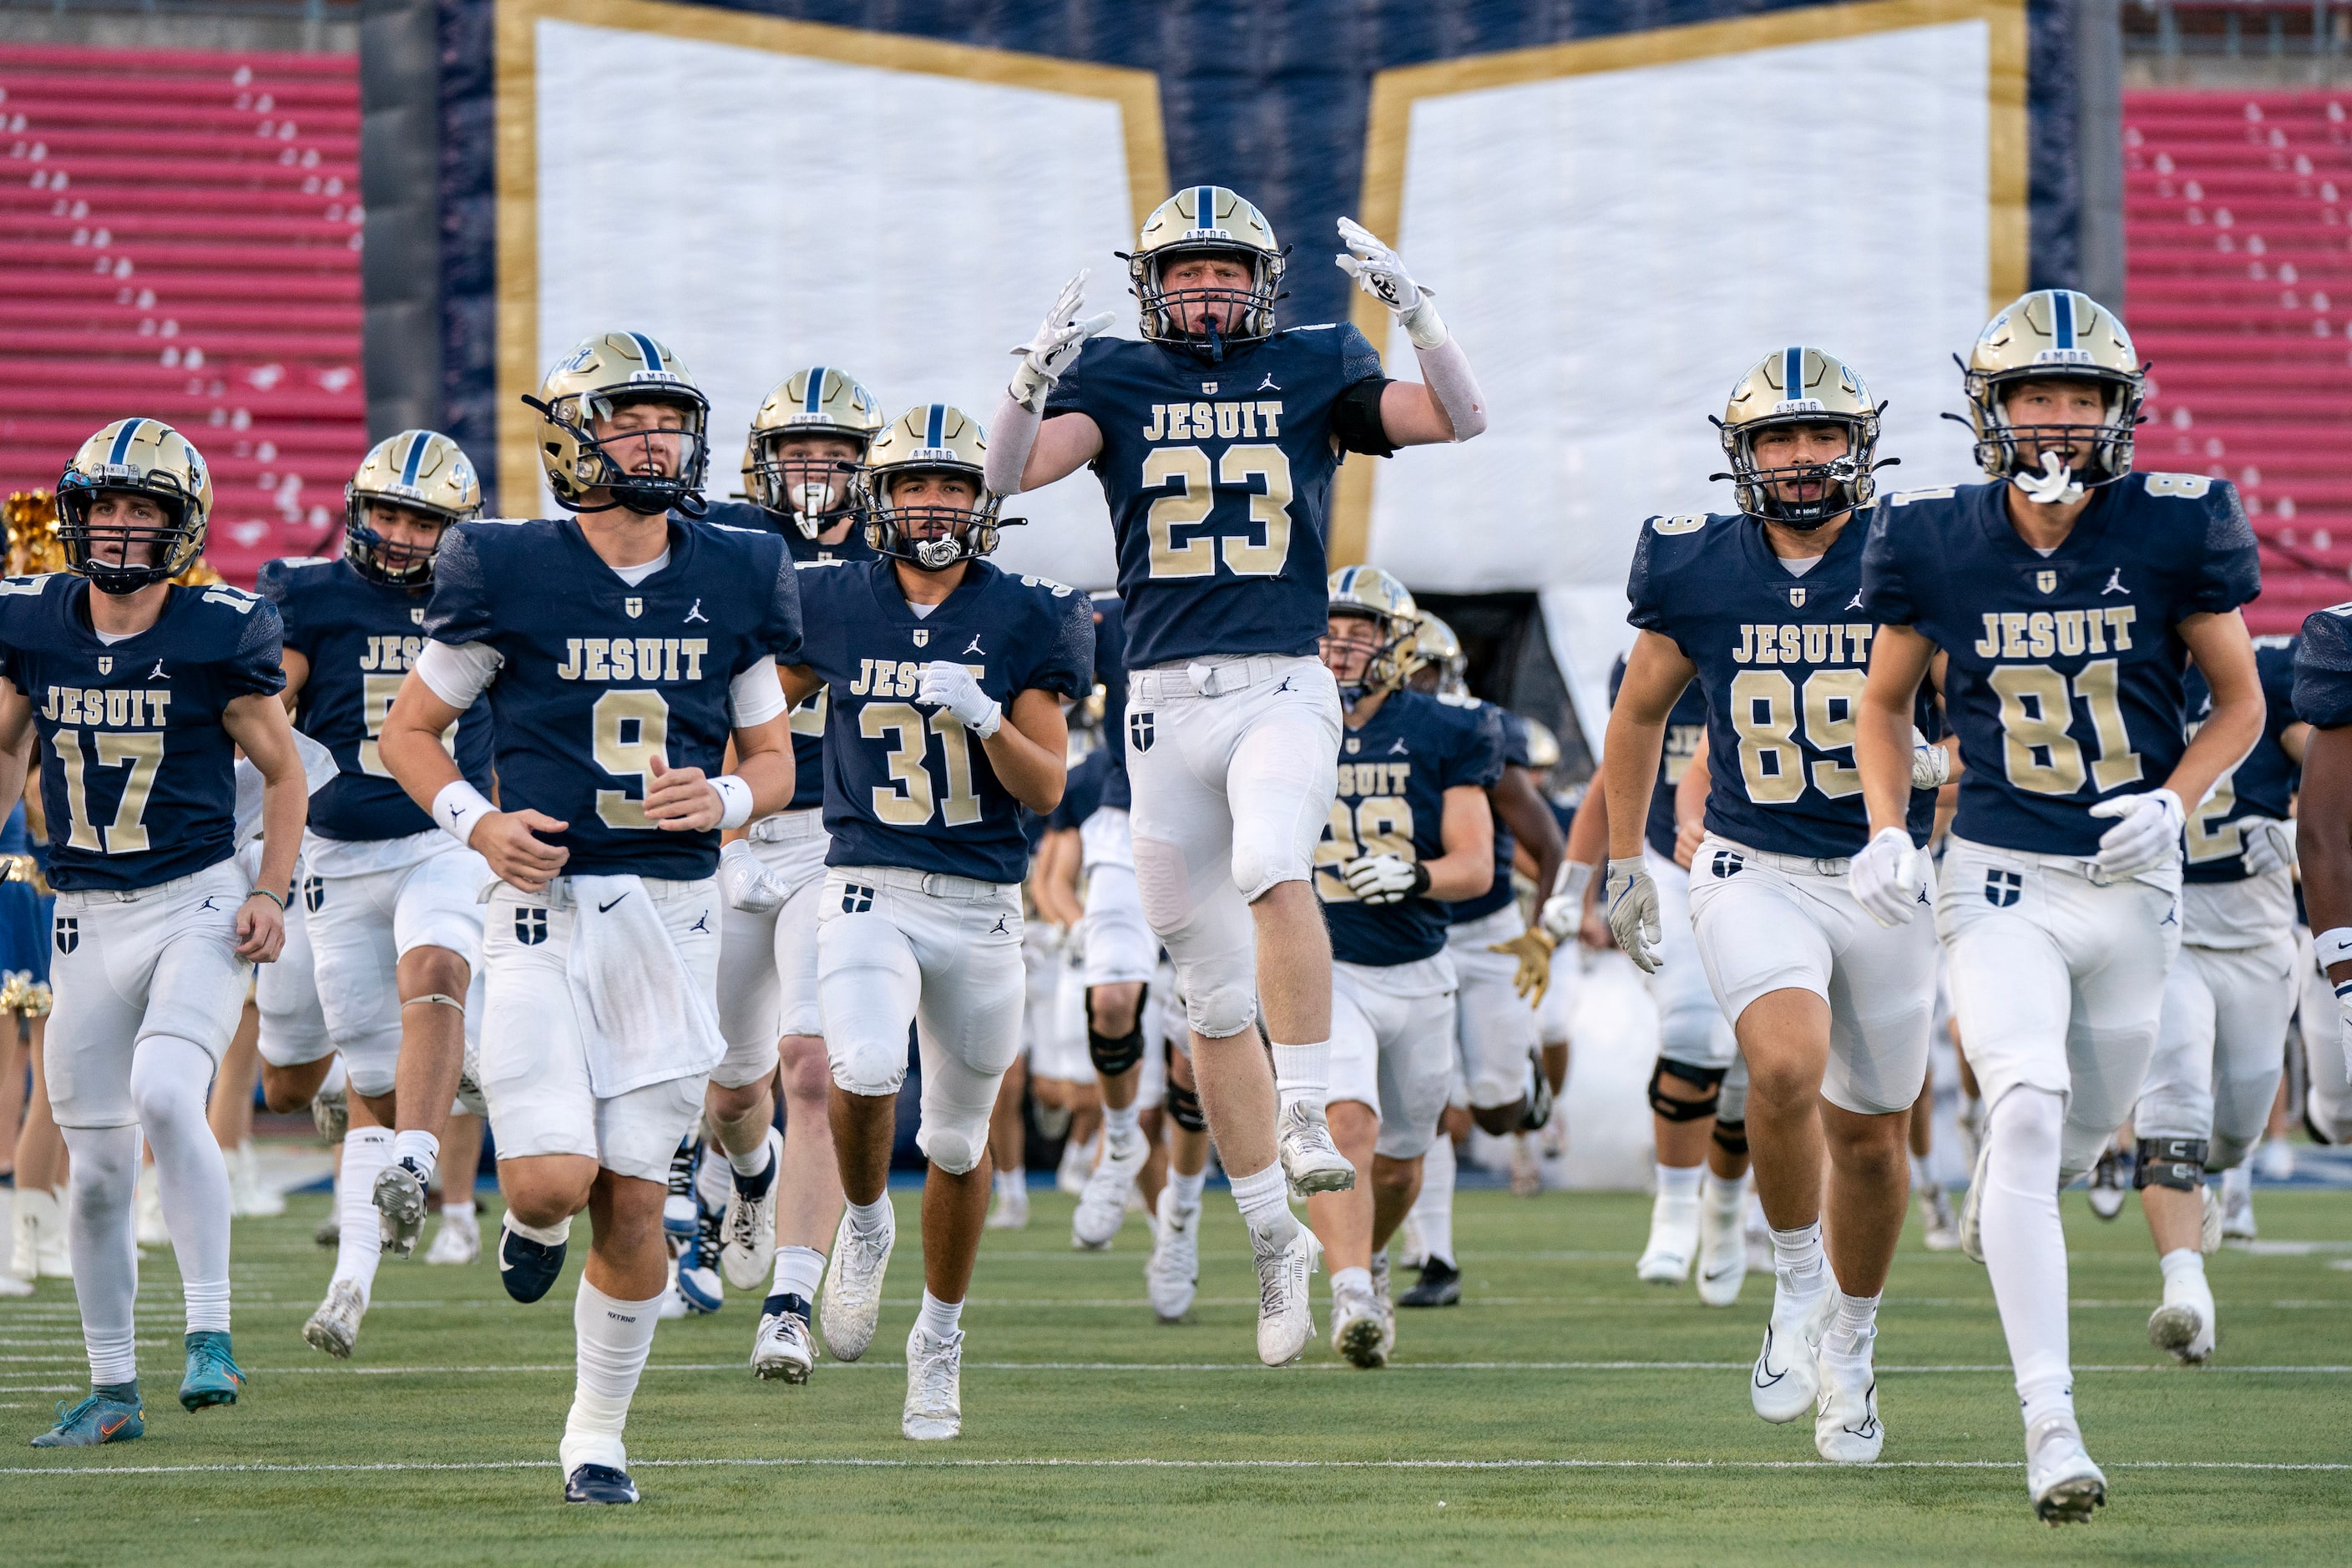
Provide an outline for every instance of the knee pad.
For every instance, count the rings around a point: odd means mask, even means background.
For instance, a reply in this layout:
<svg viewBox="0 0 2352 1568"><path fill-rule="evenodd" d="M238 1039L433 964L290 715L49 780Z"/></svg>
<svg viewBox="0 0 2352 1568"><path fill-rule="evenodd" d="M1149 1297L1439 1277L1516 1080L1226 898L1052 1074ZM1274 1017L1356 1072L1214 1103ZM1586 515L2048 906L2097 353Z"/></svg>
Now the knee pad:
<svg viewBox="0 0 2352 1568"><path fill-rule="evenodd" d="M924 1129L918 1141L929 1162L950 1174L960 1175L969 1173L978 1164L985 1147L984 1141L977 1145L960 1128Z"/></svg>
<svg viewBox="0 0 2352 1568"><path fill-rule="evenodd" d="M1092 1026L1090 1007L1087 1034L1089 1055L1096 1070L1106 1078L1116 1077L1135 1068L1142 1061L1146 1050L1143 1027L1150 991L1147 984L1139 998L1134 1026L1125 1036L1110 1037L1097 1033Z"/></svg>
<svg viewBox="0 0 2352 1568"><path fill-rule="evenodd" d="M892 1051L861 1051L853 1047L830 1056L829 1066L834 1083L845 1092L871 1099L898 1094L907 1072L904 1047Z"/></svg>
<svg viewBox="0 0 2352 1568"><path fill-rule="evenodd" d="M2208 1173L2233 1169L2242 1164L2252 1150L2252 1142L2225 1135L2218 1132L2210 1139L2204 1168Z"/></svg>
<svg viewBox="0 0 2352 1568"><path fill-rule="evenodd" d="M1662 1058L1656 1064L1647 1089L1650 1105L1658 1115L1670 1121L1682 1122L1715 1116L1719 1103L1721 1084L1726 1069L1694 1067L1684 1063L1673 1062ZM1661 1085L1662 1079L1669 1075L1707 1092L1699 1100L1678 1100L1663 1094Z"/></svg>
<svg viewBox="0 0 2352 1568"><path fill-rule="evenodd" d="M1207 1039L1223 1039L1239 1034L1258 1020L1254 976L1239 983L1214 984L1185 996L1188 1026Z"/></svg>
<svg viewBox="0 0 2352 1568"><path fill-rule="evenodd" d="M1191 1132L1200 1133L1207 1131L1205 1115L1197 1091L1171 1082L1166 1090L1166 1105L1169 1113L1179 1126Z"/></svg>
<svg viewBox="0 0 2352 1568"><path fill-rule="evenodd" d="M2178 1138L2141 1138L2137 1141L2137 1167L2134 1179L2135 1190L2158 1185L2193 1192L2201 1188L2209 1146L2207 1140Z"/></svg>
<svg viewBox="0 0 2352 1568"><path fill-rule="evenodd" d="M1737 1157L1747 1157L1750 1150L1743 1120L1724 1120L1718 1117L1712 1133L1713 1142L1728 1154Z"/></svg>

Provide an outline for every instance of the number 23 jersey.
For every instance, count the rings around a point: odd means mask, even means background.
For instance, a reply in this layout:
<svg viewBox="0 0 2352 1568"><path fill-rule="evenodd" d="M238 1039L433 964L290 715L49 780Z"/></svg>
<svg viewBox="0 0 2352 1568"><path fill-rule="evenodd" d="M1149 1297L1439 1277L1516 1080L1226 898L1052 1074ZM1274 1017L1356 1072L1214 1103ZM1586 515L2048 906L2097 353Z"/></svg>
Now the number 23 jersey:
<svg viewBox="0 0 2352 1568"><path fill-rule="evenodd" d="M1974 842L2030 853L2090 857L2111 823L2086 811L2099 798L2160 787L2185 750L2183 677L2188 655L2177 627L2190 616L2235 610L2260 592L2256 543L2232 485L2200 475L2134 473L2095 490L2068 537L2046 557L2026 544L2009 521L2002 482L1895 494L1878 507L1864 553L1863 592L1873 620L1912 627L1948 655L1944 701L1965 765L1954 832Z"/></svg>
<svg viewBox="0 0 2352 1568"><path fill-rule="evenodd" d="M100 640L89 621L86 581L60 573L0 583L0 672L29 699L42 742L41 781L51 849L49 879L58 890L126 890L152 887L205 869L234 853L235 746L220 721L226 706L238 698L282 691L280 619L272 605L255 595L227 585L170 587L159 620L141 634L110 644Z"/></svg>

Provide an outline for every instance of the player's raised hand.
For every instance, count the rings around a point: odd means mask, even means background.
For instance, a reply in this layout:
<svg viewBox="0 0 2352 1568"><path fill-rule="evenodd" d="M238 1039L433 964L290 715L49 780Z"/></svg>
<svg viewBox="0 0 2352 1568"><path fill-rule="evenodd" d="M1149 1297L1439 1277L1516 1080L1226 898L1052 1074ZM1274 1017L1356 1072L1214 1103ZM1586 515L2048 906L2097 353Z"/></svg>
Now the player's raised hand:
<svg viewBox="0 0 2352 1568"><path fill-rule="evenodd" d="M707 831L719 826L725 809L725 800L702 770L695 767L671 768L658 753L648 758L648 782L643 803L646 816L661 829L670 831Z"/></svg>
<svg viewBox="0 0 2352 1568"><path fill-rule="evenodd" d="M928 705L947 707L969 730L985 739L994 734L1002 723L1003 707L982 689L976 679L964 665L936 659L923 667L916 701Z"/></svg>
<svg viewBox="0 0 2352 1568"><path fill-rule="evenodd" d="M1399 254L1362 226L1344 216L1338 221L1338 231L1348 250L1335 258L1336 264L1355 279L1364 291L1374 296L1402 320L1415 310L1427 291L1414 281Z"/></svg>
<svg viewBox="0 0 2352 1568"><path fill-rule="evenodd" d="M549 844L536 836L539 832L561 833L569 824L534 810L526 809L515 812L493 812L483 816L469 837L469 846L485 858L494 873L520 891L535 894L542 891L568 860L569 848Z"/></svg>
<svg viewBox="0 0 2352 1568"><path fill-rule="evenodd" d="M275 963L281 953L285 933L283 907L259 888L250 892L237 912L235 927L238 940L236 950L238 955L253 963Z"/></svg>
<svg viewBox="0 0 2352 1568"><path fill-rule="evenodd" d="M1042 413L1047 394L1081 351L1087 340L1108 330L1117 318L1108 311L1080 320L1077 315L1084 306L1084 286L1090 270L1083 269L1063 288L1053 307L1031 341L1010 351L1023 359L1008 389L1015 400L1033 412Z"/></svg>

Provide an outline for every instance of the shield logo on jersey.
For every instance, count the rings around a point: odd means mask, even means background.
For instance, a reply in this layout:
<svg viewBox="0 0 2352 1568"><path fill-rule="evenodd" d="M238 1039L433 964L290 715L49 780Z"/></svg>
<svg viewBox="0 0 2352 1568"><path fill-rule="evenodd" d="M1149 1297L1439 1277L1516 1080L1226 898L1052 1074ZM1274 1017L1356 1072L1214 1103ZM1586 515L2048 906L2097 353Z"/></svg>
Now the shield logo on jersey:
<svg viewBox="0 0 2352 1568"><path fill-rule="evenodd" d="M79 946L78 917L56 917L54 929L55 945L60 954L71 954Z"/></svg>
<svg viewBox="0 0 2352 1568"><path fill-rule="evenodd" d="M524 945L539 945L547 940L547 912L544 908L517 908L515 914L515 931L517 940Z"/></svg>
<svg viewBox="0 0 2352 1568"><path fill-rule="evenodd" d="M409 614L413 624L420 626L424 623L425 611L423 606L410 608Z"/></svg>
<svg viewBox="0 0 2352 1568"><path fill-rule="evenodd" d="M643 597L630 596L625 599L625 611L631 619L641 617L644 607Z"/></svg>
<svg viewBox="0 0 2352 1568"><path fill-rule="evenodd" d="M1807 603L1808 590L1802 586L1791 586L1787 589L1788 600L1792 608L1801 608Z"/></svg>
<svg viewBox="0 0 2352 1568"><path fill-rule="evenodd" d="M307 910L316 913L324 903L324 886L322 879L313 876L303 879L301 889L303 901Z"/></svg>
<svg viewBox="0 0 2352 1568"><path fill-rule="evenodd" d="M1714 854L1711 868L1713 876L1719 879L1727 879L1738 874L1744 868L1744 858L1734 851L1720 849Z"/></svg>
<svg viewBox="0 0 2352 1568"><path fill-rule="evenodd" d="M2059 574L2054 570L2044 569L2036 572L2034 580L2037 590L2045 595L2053 593L2057 585Z"/></svg>
<svg viewBox="0 0 2352 1568"><path fill-rule="evenodd" d="M1129 714L1129 745L1139 753L1150 751L1154 739L1154 717L1150 711L1133 710Z"/></svg>
<svg viewBox="0 0 2352 1568"><path fill-rule="evenodd" d="M2017 904L2021 895L2022 881L2021 874L2016 871L1994 868L1988 871L1984 892L1987 901L1995 907L2006 908Z"/></svg>
<svg viewBox="0 0 2352 1568"><path fill-rule="evenodd" d="M101 656L96 660L100 676L110 675L113 667L113 658L110 656Z"/></svg>
<svg viewBox="0 0 2352 1568"><path fill-rule="evenodd" d="M929 635L928 629L916 629L912 634L912 641L914 646L918 647L927 647Z"/></svg>
<svg viewBox="0 0 2352 1568"><path fill-rule="evenodd" d="M875 889L868 886L845 883L841 907L844 913L859 913L870 911L875 895Z"/></svg>

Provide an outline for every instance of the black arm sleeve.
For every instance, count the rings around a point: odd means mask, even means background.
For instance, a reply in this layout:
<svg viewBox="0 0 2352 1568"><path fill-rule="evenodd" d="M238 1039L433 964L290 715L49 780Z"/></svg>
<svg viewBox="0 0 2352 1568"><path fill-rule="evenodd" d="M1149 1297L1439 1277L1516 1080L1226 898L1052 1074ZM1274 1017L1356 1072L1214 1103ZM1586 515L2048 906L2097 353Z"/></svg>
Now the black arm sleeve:
<svg viewBox="0 0 2352 1568"><path fill-rule="evenodd" d="M1388 378L1374 376L1355 382L1343 390L1334 403L1330 417L1330 429L1340 449L1382 458L1391 455L1398 447L1387 436L1381 416L1381 395L1386 386L1391 384Z"/></svg>

